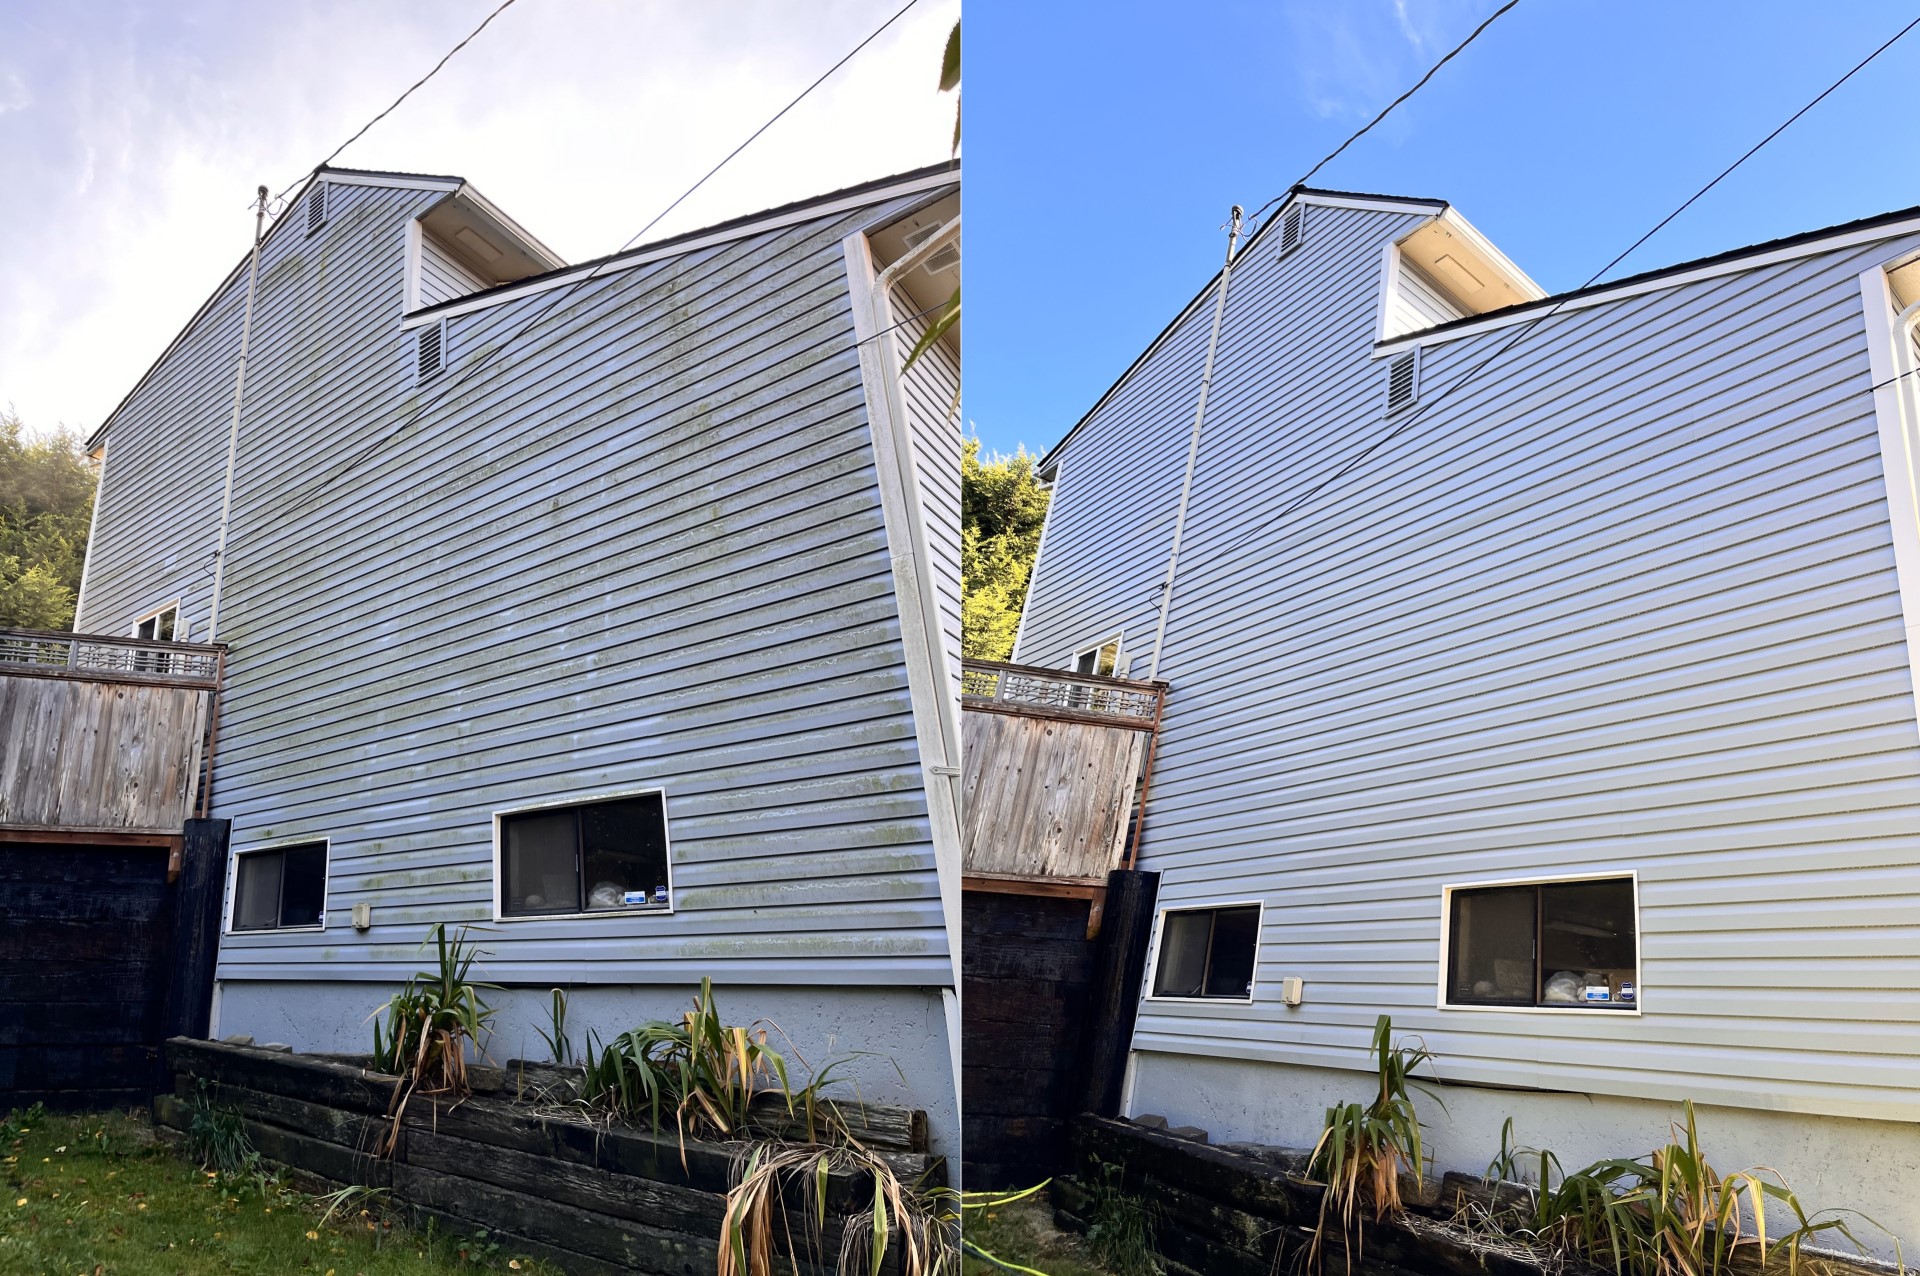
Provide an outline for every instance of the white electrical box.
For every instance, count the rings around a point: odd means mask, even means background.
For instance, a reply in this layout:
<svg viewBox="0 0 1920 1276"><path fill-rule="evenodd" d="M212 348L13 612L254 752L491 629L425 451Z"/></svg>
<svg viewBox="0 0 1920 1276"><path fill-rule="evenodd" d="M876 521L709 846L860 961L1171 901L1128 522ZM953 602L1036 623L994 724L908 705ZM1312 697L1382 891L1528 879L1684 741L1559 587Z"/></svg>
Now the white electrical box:
<svg viewBox="0 0 1920 1276"><path fill-rule="evenodd" d="M1291 977L1281 980L1281 998L1284 1004L1290 1006L1297 1006L1302 1003L1304 992L1304 979L1297 977Z"/></svg>
<svg viewBox="0 0 1920 1276"><path fill-rule="evenodd" d="M362 901L354 904L352 908L352 925L357 930L364 931L371 928L371 906L369 902Z"/></svg>

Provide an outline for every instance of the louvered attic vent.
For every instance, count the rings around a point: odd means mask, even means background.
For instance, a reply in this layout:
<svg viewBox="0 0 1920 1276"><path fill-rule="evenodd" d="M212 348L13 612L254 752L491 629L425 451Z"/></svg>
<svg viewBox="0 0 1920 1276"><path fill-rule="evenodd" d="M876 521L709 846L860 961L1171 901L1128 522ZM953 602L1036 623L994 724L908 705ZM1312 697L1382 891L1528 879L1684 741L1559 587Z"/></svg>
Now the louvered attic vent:
<svg viewBox="0 0 1920 1276"><path fill-rule="evenodd" d="M1286 210L1282 217L1280 255L1285 256L1300 245L1304 238L1304 205L1296 204Z"/></svg>
<svg viewBox="0 0 1920 1276"><path fill-rule="evenodd" d="M960 259L960 250L958 244L947 244L933 251L922 265L922 269L931 276L957 265ZM904 237L905 247L910 251L933 236L941 227L937 224L909 231Z"/></svg>
<svg viewBox="0 0 1920 1276"><path fill-rule="evenodd" d="M324 226L326 218L326 197L327 187L325 183L319 183L314 186L306 201L306 229L308 236L313 234Z"/></svg>
<svg viewBox="0 0 1920 1276"><path fill-rule="evenodd" d="M1418 349L1395 357L1388 370L1386 412L1392 414L1413 404L1417 401L1418 385Z"/></svg>
<svg viewBox="0 0 1920 1276"><path fill-rule="evenodd" d="M444 322L427 325L418 331L417 340L416 382L422 384L436 377L442 371L444 351Z"/></svg>

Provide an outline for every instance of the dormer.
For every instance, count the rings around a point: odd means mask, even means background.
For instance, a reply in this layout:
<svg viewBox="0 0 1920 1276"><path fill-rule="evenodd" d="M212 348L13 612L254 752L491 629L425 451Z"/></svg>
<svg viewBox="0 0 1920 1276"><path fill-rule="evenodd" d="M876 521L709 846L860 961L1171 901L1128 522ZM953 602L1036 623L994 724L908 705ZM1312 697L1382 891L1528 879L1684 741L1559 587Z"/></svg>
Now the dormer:
<svg viewBox="0 0 1920 1276"><path fill-rule="evenodd" d="M565 262L469 186L464 184L409 224L405 308L409 313L566 266Z"/></svg>
<svg viewBox="0 0 1920 1276"><path fill-rule="evenodd" d="M1385 341L1437 325L1544 298L1545 292L1456 211L1448 207L1387 248L1378 339Z"/></svg>

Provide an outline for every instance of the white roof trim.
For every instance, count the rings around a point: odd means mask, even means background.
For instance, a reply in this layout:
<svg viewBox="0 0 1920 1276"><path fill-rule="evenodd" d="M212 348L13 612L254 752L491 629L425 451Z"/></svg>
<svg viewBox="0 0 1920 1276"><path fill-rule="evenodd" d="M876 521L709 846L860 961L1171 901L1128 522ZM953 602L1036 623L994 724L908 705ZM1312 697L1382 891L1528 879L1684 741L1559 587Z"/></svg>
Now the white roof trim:
<svg viewBox="0 0 1920 1276"><path fill-rule="evenodd" d="M743 239L758 234L868 206L880 200L958 184L958 170L935 173L831 201L745 222L723 231L650 248L644 246L597 263L547 275L516 286L415 315L403 321L403 328L413 328L442 319L468 314L551 290Z"/></svg>
<svg viewBox="0 0 1920 1276"><path fill-rule="evenodd" d="M1549 294L1490 240L1450 205L1440 216L1439 220L1464 239L1498 271L1504 275L1508 283L1521 293L1530 293L1535 300L1545 299Z"/></svg>
<svg viewBox="0 0 1920 1276"><path fill-rule="evenodd" d="M316 174L319 180L331 184L373 187L453 191L458 189L464 184L458 177L403 177L380 174L366 174L329 170L323 170Z"/></svg>
<svg viewBox="0 0 1920 1276"><path fill-rule="evenodd" d="M1407 334L1376 345L1371 355L1382 359L1416 346L1430 346L1530 322L1552 315L1563 314L1737 273L1741 273L1825 253L1920 232L1920 215L1895 222L1872 226L1635 282L1631 281L1549 305L1550 298L1520 310L1486 316L1480 320L1439 331L1429 329Z"/></svg>
<svg viewBox="0 0 1920 1276"><path fill-rule="evenodd" d="M1448 207L1443 201L1415 198L1399 198L1384 196L1358 196L1304 191L1294 195L1283 204L1270 222L1277 219L1289 205L1297 203L1356 210L1435 215Z"/></svg>

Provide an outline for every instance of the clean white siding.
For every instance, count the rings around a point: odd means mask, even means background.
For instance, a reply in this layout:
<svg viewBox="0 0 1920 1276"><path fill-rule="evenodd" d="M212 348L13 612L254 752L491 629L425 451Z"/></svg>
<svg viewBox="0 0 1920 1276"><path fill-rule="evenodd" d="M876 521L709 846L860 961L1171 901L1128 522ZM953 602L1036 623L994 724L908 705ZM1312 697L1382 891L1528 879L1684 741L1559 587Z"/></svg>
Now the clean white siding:
<svg viewBox="0 0 1920 1276"><path fill-rule="evenodd" d="M1376 1015L1427 1039L1449 1080L1906 1119L1920 1118L1920 925L1920 765L1856 274L1914 244L1894 241L1750 271L1553 317L1364 463L1282 519L1277 512L1379 433L1384 361L1369 359L1377 265L1391 219L1315 209L1315 276L1236 278L1161 673L1172 685L1142 849L1166 906L1258 898L1267 902L1254 1006L1144 1003L1134 1045L1143 1050L1363 1069ZM1633 869L1642 883L1642 1016L1436 1010L1443 884ZM1042 643L1091 623L1099 609L1077 600L1140 593L1139 570L1049 572L1099 560L1139 515L1110 472L1140 440L1116 404L1069 446L1037 590ZM1421 392L1428 405L1514 333L1511 328L1426 349ZM1283 976L1305 977L1306 1005L1287 1010L1276 995Z"/></svg>
<svg viewBox="0 0 1920 1276"><path fill-rule="evenodd" d="M491 979L540 983L684 983L706 973L723 983L941 986L950 971L840 242L905 201L838 214L598 278L562 300L504 355L470 374L466 360L517 332L554 293L450 319L448 372L423 392L412 384L412 334L400 330L401 230L436 194L338 185L324 236L273 236L263 260L222 637L232 643L214 786L215 814L233 818L236 847L311 834L333 841L326 932L230 936L221 947L221 979L393 979L418 966L420 938L433 921L481 923ZM220 307L116 421L85 626L120 628L168 561L201 569L211 548L225 438L224 382L197 369L231 360L233 327ZM675 915L492 923L492 812L520 804L664 786L674 854ZM374 905L375 927L362 937L345 924L356 901Z"/></svg>
<svg viewBox="0 0 1920 1276"><path fill-rule="evenodd" d="M492 286L491 281L483 278L464 265L432 234L421 232L419 280L420 295L419 305L423 308L481 291Z"/></svg>
<svg viewBox="0 0 1920 1276"><path fill-rule="evenodd" d="M960 481L962 447L959 357L942 341L930 346L902 376L902 388L912 441L919 504L923 517L940 615L939 621L948 660L949 691L956 701L960 693L961 645ZM899 325L894 334L902 365L927 328L927 318L916 314L920 307L897 289L890 300Z"/></svg>
<svg viewBox="0 0 1920 1276"><path fill-rule="evenodd" d="M1414 263L1401 259L1392 312L1388 316L1385 334L1390 337L1417 331L1464 317L1466 312L1457 307Z"/></svg>

